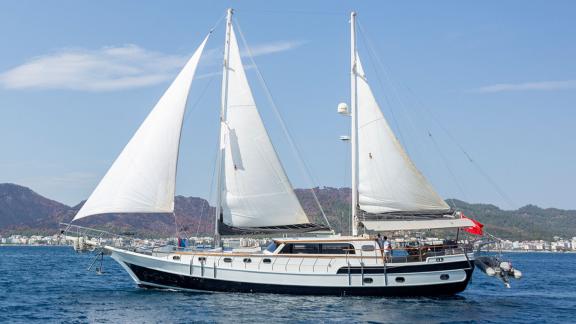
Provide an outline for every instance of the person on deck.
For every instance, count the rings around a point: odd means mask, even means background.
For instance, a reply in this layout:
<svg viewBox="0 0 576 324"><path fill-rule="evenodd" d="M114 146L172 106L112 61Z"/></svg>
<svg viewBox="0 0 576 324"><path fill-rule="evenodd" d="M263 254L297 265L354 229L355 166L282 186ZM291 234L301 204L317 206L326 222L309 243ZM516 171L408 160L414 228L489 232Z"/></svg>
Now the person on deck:
<svg viewBox="0 0 576 324"><path fill-rule="evenodd" d="M391 256L392 248L390 241L389 242L387 236L384 236L383 241L382 247L384 255L384 258L387 262L391 260Z"/></svg>
<svg viewBox="0 0 576 324"><path fill-rule="evenodd" d="M383 252L384 246L384 241L380 233L378 233L377 236L376 241L379 247L380 251L382 255L383 256L384 256Z"/></svg>

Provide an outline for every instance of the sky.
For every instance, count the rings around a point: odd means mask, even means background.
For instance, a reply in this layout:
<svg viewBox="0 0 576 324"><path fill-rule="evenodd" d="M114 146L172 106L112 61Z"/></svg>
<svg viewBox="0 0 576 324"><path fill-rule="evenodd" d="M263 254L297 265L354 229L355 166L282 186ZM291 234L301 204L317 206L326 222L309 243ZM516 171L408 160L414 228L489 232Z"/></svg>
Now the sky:
<svg viewBox="0 0 576 324"><path fill-rule="evenodd" d="M491 203L508 210L531 204L545 207L576 209L575 191L576 175L576 42L575 1L434 1L288 1L46 1L4 0L0 4L0 181L26 185L46 197L72 205L86 199L187 59L212 27L217 26L204 54L191 91L182 137L178 172L177 195L211 197L217 137L221 60L224 38L222 18L227 7L235 8L234 18L254 56L254 60L300 153L295 155L254 68L244 56L257 105L294 187L327 186L337 187L350 186L350 147L338 138L349 133L349 118L336 114L337 103L350 101L349 78L349 12L357 10L359 27L358 47L368 79L388 120L414 162L444 198L454 197L471 202Z"/></svg>

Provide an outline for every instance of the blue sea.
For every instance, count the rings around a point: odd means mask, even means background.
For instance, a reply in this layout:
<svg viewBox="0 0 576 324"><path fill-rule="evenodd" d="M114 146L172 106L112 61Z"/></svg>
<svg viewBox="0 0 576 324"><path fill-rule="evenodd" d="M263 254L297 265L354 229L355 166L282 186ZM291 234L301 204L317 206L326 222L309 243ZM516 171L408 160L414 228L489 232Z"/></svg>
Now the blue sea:
<svg viewBox="0 0 576 324"><path fill-rule="evenodd" d="M576 323L576 254L542 253L512 253L506 255L525 275L520 281L513 281L511 290L504 288L502 283L477 271L467 290L459 295L448 298L391 298L290 296L267 294L199 294L138 288L127 274L110 258L106 257L101 275L86 271L94 255L89 254L77 254L69 247L0 247L0 322L13 323L139 323L242 322L363 322L408 323Z"/></svg>

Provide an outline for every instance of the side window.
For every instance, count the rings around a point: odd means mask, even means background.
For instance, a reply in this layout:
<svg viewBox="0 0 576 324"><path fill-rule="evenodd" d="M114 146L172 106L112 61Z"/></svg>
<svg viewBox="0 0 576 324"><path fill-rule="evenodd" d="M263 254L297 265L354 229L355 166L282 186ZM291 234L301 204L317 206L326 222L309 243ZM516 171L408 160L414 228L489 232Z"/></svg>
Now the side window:
<svg viewBox="0 0 576 324"><path fill-rule="evenodd" d="M292 250L292 254L318 254L320 253L319 244L293 244Z"/></svg>
<svg viewBox="0 0 576 324"><path fill-rule="evenodd" d="M290 243L285 245L282 249L280 253L283 254L318 254L320 253L320 249L319 244L299 243Z"/></svg>
<svg viewBox="0 0 576 324"><path fill-rule="evenodd" d="M356 254L352 245L348 243L327 243L321 245L322 250L321 254Z"/></svg>

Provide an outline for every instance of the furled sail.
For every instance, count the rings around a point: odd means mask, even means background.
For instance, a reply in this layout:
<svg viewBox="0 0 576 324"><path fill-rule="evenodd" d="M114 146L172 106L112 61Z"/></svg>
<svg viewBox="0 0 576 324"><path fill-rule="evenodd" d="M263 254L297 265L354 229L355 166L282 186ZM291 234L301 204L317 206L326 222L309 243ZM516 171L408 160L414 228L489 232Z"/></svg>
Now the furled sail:
<svg viewBox="0 0 576 324"><path fill-rule="evenodd" d="M95 189L83 206L75 216L74 220L97 214L112 213L168 213L173 212L174 204L175 182L180 136L187 100L192 81L203 50L208 39L208 35L161 98Z"/></svg>
<svg viewBox="0 0 576 324"><path fill-rule="evenodd" d="M226 116L221 128L224 152L222 198L221 204L224 224L240 228L253 227L269 227L308 223L308 219L296 196L271 142L258 111L247 80L234 30L231 29L230 38L229 59L227 63L228 81L227 85Z"/></svg>
<svg viewBox="0 0 576 324"><path fill-rule="evenodd" d="M358 54L356 54L357 107L358 139L358 158L359 178L358 182L359 208L365 212L377 214L395 212L447 212L451 209L434 190L429 183L412 162L393 133L377 103L365 76Z"/></svg>

